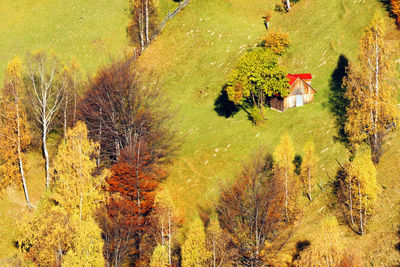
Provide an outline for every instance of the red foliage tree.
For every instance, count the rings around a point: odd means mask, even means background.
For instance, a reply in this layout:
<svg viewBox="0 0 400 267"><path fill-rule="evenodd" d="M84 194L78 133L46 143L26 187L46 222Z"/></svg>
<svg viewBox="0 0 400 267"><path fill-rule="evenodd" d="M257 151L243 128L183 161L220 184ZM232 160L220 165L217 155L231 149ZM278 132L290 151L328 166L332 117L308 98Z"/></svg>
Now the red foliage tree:
<svg viewBox="0 0 400 267"><path fill-rule="evenodd" d="M145 146L140 144L134 148L130 147L124 150L118 163L111 167L112 175L107 181L108 185L107 190L110 194L109 200L106 207L106 212L103 216L101 222L105 244L104 255L107 262L111 265L118 266L127 261L130 256L134 261L141 260L142 252L141 243L145 234L148 233L152 226L152 221L151 214L154 208L154 202L155 192L160 180L164 177L164 173L154 166L149 164L150 156Z"/></svg>

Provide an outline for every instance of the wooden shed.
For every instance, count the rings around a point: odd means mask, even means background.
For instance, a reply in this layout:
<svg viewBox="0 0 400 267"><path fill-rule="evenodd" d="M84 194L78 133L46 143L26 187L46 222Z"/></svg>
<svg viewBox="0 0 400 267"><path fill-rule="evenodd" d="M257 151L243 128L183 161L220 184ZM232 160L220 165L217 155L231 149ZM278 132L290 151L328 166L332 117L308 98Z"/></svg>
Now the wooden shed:
<svg viewBox="0 0 400 267"><path fill-rule="evenodd" d="M312 77L310 73L304 73L300 74L289 74L285 77L289 79L289 95L283 98L278 96L270 98L270 107L279 111L283 111L289 108L297 107L302 106L313 101L316 90L312 88L311 83Z"/></svg>

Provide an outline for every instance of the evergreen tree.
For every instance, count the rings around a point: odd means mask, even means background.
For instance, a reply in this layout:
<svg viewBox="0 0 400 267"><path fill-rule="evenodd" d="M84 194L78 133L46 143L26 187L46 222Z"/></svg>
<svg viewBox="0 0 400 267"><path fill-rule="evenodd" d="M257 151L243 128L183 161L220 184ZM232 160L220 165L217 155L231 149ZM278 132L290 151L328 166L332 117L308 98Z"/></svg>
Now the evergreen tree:
<svg viewBox="0 0 400 267"><path fill-rule="evenodd" d="M182 266L184 267L201 266L205 266L207 262L210 257L210 252L206 248L206 235L204 231L204 227L202 222L200 218L197 216L191 224L187 234L186 239L182 247Z"/></svg>
<svg viewBox="0 0 400 267"><path fill-rule="evenodd" d="M397 125L399 114L397 106L396 88L393 82L394 74L394 62L390 58L390 53L391 48L384 38L385 32L385 28L384 19L380 16L375 16L370 27L364 33L361 40L360 53L358 61L350 64L348 71L343 84L346 88L345 97L351 101L346 113L347 121L345 125L345 130L354 148L363 141L367 141L371 149L372 159L377 164L382 153L382 147L383 139L387 133Z"/></svg>

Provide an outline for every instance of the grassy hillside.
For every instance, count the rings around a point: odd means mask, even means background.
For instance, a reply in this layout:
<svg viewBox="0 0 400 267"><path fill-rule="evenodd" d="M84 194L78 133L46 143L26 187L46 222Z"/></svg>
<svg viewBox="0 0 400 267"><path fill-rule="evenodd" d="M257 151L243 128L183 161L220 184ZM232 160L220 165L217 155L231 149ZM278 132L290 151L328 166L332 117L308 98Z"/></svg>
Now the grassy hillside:
<svg viewBox="0 0 400 267"><path fill-rule="evenodd" d="M128 6L128 1L123 0L75 1L64 1L58 0L54 1L42 0L35 1L25 0L1 0L0 5L0 78L2 79L6 63L16 55L24 56L27 51L38 49L48 49L59 55L62 60L69 61L71 56L76 56L83 69L89 72L94 71L97 66L105 62L111 57L122 54L128 42L126 38L125 28L129 17L125 10Z"/></svg>
<svg viewBox="0 0 400 267"><path fill-rule="evenodd" d="M375 11L384 12L384 8L378 1L368 0L363 2L348 0L302 0L287 14L274 14L271 24L274 29L280 29L289 33L292 44L286 56L281 59L289 72L311 72L314 78L313 85L318 91L314 103L282 113L269 110L267 123L262 127L253 127L243 111L229 118L217 114L215 104L231 70L240 56L249 48L258 43L266 31L262 23L262 15L272 7L272 1L253 1L249 6L248 1L234 0L215 1L193 1L184 13L168 25L163 33L144 54L142 62L155 68L161 77L172 100L173 108L178 108L179 133L184 143L181 153L171 171L171 176L164 185L173 195L176 207L189 218L195 214L197 206L210 207L216 202L219 194L219 185L231 182L252 150L260 144L266 144L272 152L282 134L288 131L294 142L296 151L300 154L305 142L310 139L314 141L318 151L320 184L325 184L335 176L339 163L347 159L347 152L343 144L336 140L338 130L335 123L338 114L336 96L339 89L337 77L346 62L356 58L361 34L372 18ZM343 225L343 243L359 246L371 264L394 264L398 255L393 245L397 241L396 228L399 221L398 199L394 195L396 183L389 166L397 165L392 155L398 148L398 138L393 136L394 141L379 168L379 181L394 192L383 191L378 206L376 216L371 219L371 235L360 238ZM339 215L330 204L334 198L330 188L322 192L317 186L313 194L320 194L314 203L309 204L303 198L304 216L287 249L293 251L297 241L312 238L312 233L319 221L327 214Z"/></svg>
<svg viewBox="0 0 400 267"><path fill-rule="evenodd" d="M288 52L281 60L288 72L311 72L314 78L312 86L318 90L315 101L311 104L283 112L268 111L268 120L262 128L251 125L245 112L241 111L231 117L224 117L225 105L221 105L220 92L238 58L249 48L257 44L266 32L261 16L273 8L273 0L192 0L182 13L169 22L162 33L145 52L140 60L142 64L158 72L164 88L170 98L172 110L177 110L175 121L177 132L183 143L164 187L170 191L176 207L185 217L187 222L195 214L198 206L209 208L218 200L219 186L233 181L236 174L253 149L264 143L272 152L283 133L288 132L294 141L296 151L300 154L305 142L311 139L315 142L319 159L319 184L325 184L335 175L339 162L348 158L345 146L336 140L337 130L335 122L337 111L332 104L338 89L336 75L339 63L356 58L359 38L376 10L384 12L384 7L376 0L302 0L287 14L274 13L271 26L289 33L292 44ZM28 49L47 48L56 52L63 59L67 60L73 55L77 56L84 70L90 73L100 64L107 61L109 57L122 54L128 48L125 33L127 18L124 8L128 5L126 0L68 1L54 1L2 0L0 6L0 25L0 71L15 54L24 55ZM399 191L397 171L399 158L400 136L393 135L378 170L382 188L376 213L371 219L370 232L366 237L358 237L342 224L343 242L361 249L370 263L376 265L393 265L398 263L398 253L394 247L400 240L396 230L400 222ZM24 210L23 193L11 188L0 202L0 259L16 253L12 242L19 232L15 225ZM296 242L311 238L311 234L320 220L327 214L339 215L330 204L333 198L330 188L322 192L317 186L313 192L320 195L310 205L304 197L300 202L304 209L304 215L286 250L294 251ZM28 180L33 200L38 199L43 188L43 178L40 155L34 152L30 155L31 169ZM177 6L173 0L160 0L161 15Z"/></svg>

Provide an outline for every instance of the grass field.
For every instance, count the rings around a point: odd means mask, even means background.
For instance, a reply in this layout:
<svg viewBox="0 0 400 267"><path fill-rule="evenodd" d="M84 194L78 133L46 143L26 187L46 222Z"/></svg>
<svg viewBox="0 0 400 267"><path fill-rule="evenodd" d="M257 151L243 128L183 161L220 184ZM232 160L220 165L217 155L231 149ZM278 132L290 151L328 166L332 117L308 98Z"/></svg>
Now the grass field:
<svg viewBox="0 0 400 267"><path fill-rule="evenodd" d="M375 11L384 12L384 7L376 0L302 0L287 14L274 13L271 23L272 28L280 29L289 33L292 44L288 52L281 60L288 72L311 72L313 76L313 86L318 92L312 104L284 112L268 111L268 120L263 127L254 127L244 111L240 111L232 117L221 116L215 110L215 104L228 77L238 58L248 49L258 43L266 32L261 16L273 8L273 0L234 0L192 0L190 4L164 28L162 33L143 54L139 62L158 73L171 103L171 110L178 110L174 122L183 145L170 169L170 176L163 186L170 191L176 208L188 221L195 215L198 205L209 209L217 201L221 185L228 184L234 180L236 174L253 149L262 144L273 151L283 133L288 132L291 136L297 152L301 153L304 143L310 139L315 142L319 159L319 184L325 184L335 175L339 162L347 160L347 150L336 138L335 111L331 104L338 82L332 79L340 58L355 59L361 33L371 19ZM2 0L0 6L0 25L0 70L15 54L24 55L28 49L46 48L54 51L67 61L72 55L76 55L84 70L91 74L98 65L129 50L125 33L127 0L69 1L54 1ZM342 224L343 243L360 248L371 265L391 266L398 263L399 254L394 247L400 240L397 231L400 220L398 173L400 138L397 134L390 138L386 152L379 167L379 183L384 186L378 202L376 214L371 218L369 235L358 237ZM0 241L0 258L8 257L16 253L12 243L18 233L15 223L23 210L23 194L12 187L0 204ZM328 214L338 215L329 203L334 199L329 188L323 192L317 186L313 192L320 195L310 205L304 197L300 202L304 209L304 216L297 226L298 230L287 247L287 251L293 251L297 241L312 238L311 234L320 220ZM39 154L33 152L30 156L31 170L28 182L35 201L41 195L43 178ZM160 0L161 16L178 4L170 0Z"/></svg>

